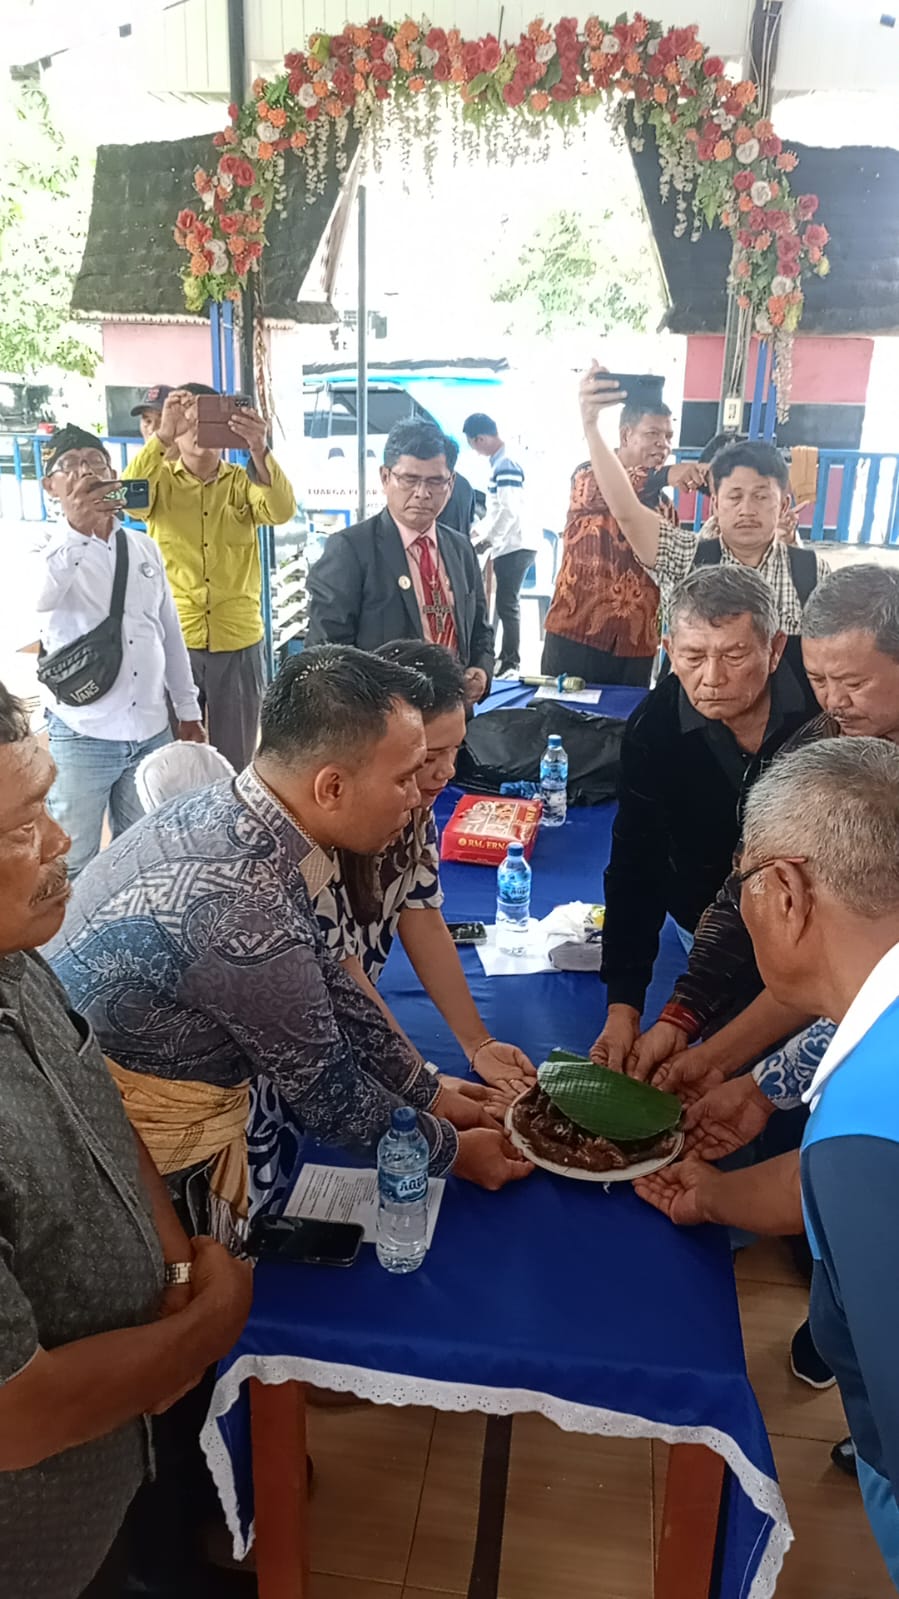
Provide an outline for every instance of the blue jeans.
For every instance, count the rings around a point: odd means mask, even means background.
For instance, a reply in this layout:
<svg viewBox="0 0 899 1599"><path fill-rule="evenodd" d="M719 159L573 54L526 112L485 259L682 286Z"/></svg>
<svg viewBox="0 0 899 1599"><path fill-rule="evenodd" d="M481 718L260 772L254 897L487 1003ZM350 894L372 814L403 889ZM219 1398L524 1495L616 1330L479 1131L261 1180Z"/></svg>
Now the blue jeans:
<svg viewBox="0 0 899 1599"><path fill-rule="evenodd" d="M168 726L152 738L142 742L99 739L77 733L53 713L47 712L50 750L57 767L57 776L48 800L48 807L53 817L70 836L73 843L68 857L69 875L73 880L100 850L104 816L108 810L112 836L117 837L142 816L143 812L135 787L134 774L144 755L172 741Z"/></svg>

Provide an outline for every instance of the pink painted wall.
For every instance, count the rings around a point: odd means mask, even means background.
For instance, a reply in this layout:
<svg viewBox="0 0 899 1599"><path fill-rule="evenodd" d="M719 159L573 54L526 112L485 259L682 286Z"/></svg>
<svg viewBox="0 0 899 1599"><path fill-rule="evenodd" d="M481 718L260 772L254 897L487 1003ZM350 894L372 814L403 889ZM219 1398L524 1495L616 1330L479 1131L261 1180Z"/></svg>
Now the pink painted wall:
<svg viewBox="0 0 899 1599"><path fill-rule="evenodd" d="M794 349L792 398L794 403L865 404L874 344L871 338L800 336L795 341ZM716 335L691 335L688 339L685 375L684 398L688 401L717 400L720 390L724 356L724 338ZM746 393L751 398L754 386L758 344L754 339L750 354Z"/></svg>
<svg viewBox="0 0 899 1599"><path fill-rule="evenodd" d="M170 325L107 323L103 325L103 380L107 386L149 386L156 383L174 384L190 381L212 383L210 327L205 321L195 325Z"/></svg>

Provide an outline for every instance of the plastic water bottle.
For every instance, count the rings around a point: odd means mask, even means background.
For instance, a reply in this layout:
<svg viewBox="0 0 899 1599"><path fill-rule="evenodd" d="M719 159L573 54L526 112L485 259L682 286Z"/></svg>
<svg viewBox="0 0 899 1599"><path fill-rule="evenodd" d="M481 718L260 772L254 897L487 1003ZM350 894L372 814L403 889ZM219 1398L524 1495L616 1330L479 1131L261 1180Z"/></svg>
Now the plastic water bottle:
<svg viewBox="0 0 899 1599"><path fill-rule="evenodd" d="M512 955L523 954L527 952L530 908L531 869L524 856L524 849L522 843L510 843L507 854L497 873L496 945L501 952Z"/></svg>
<svg viewBox="0 0 899 1599"><path fill-rule="evenodd" d="M401 1106L393 1109L390 1127L380 1140L378 1148L378 1204L376 1249L379 1263L390 1272L402 1274L415 1271L422 1265L427 1249L427 1223L429 1147L418 1126L416 1111L410 1106Z"/></svg>
<svg viewBox="0 0 899 1599"><path fill-rule="evenodd" d="M540 793L543 805L542 827L561 827L566 822L567 808L568 756L562 745L560 735L550 735L547 747L542 757L540 768Z"/></svg>

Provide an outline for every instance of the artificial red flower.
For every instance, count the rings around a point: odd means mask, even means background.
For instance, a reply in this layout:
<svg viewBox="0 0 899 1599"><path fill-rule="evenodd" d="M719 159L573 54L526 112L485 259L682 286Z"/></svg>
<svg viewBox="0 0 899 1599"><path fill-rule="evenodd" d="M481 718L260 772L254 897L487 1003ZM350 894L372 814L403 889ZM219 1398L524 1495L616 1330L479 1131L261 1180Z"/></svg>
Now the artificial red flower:
<svg viewBox="0 0 899 1599"><path fill-rule="evenodd" d="M724 72L724 64L720 57L708 57L703 65L703 73L708 79L721 77Z"/></svg>
<svg viewBox="0 0 899 1599"><path fill-rule="evenodd" d="M220 219L223 232L227 234L235 234L240 231L244 217L239 213L225 213Z"/></svg>
<svg viewBox="0 0 899 1599"><path fill-rule="evenodd" d="M734 187L739 192L747 192L753 185L756 180L755 174L748 170L744 170L737 173L734 178Z"/></svg>
<svg viewBox="0 0 899 1599"><path fill-rule="evenodd" d="M373 64L371 76L377 85L383 85L391 80L393 73L392 68L383 60L378 60Z"/></svg>
<svg viewBox="0 0 899 1599"><path fill-rule="evenodd" d="M558 82L550 91L552 99L557 102L562 103L570 101L573 96L573 91L571 87L562 82Z"/></svg>
<svg viewBox="0 0 899 1599"><path fill-rule="evenodd" d="M216 132L213 136L212 141L213 145L217 148L223 148L226 143L224 133L220 132Z"/></svg>
<svg viewBox="0 0 899 1599"><path fill-rule="evenodd" d="M772 159L780 155L783 147L781 139L774 134L765 138L761 143L761 152L764 157Z"/></svg>
<svg viewBox="0 0 899 1599"><path fill-rule="evenodd" d="M482 70L481 59L481 48L477 42L469 41L464 44L461 53L461 64L466 78L469 82L479 75Z"/></svg>
<svg viewBox="0 0 899 1599"><path fill-rule="evenodd" d="M198 219L196 213L192 210L188 208L179 211L176 221L176 225L185 232L189 232L196 229Z"/></svg>
<svg viewBox="0 0 899 1599"><path fill-rule="evenodd" d="M445 30L441 28L432 27L426 36L425 43L428 48L442 54L447 50L447 38Z"/></svg>
<svg viewBox="0 0 899 1599"><path fill-rule="evenodd" d="M449 61L446 57L442 57L433 65L432 74L436 82L446 82L450 79L451 69Z"/></svg>
<svg viewBox="0 0 899 1599"><path fill-rule="evenodd" d="M483 42L481 48L481 70L485 72L494 72L502 60L502 50L496 38L489 35Z"/></svg>
<svg viewBox="0 0 899 1599"><path fill-rule="evenodd" d="M506 104L513 108L521 105L525 98L525 88L516 77L503 87L503 97Z"/></svg>
<svg viewBox="0 0 899 1599"><path fill-rule="evenodd" d="M797 204L797 210L799 218L803 221L810 221L819 208L819 200L817 196L812 194L807 194L799 196Z"/></svg>
<svg viewBox="0 0 899 1599"><path fill-rule="evenodd" d="M250 202L251 208L255 211L262 211L265 206L265 201L263 196L258 194L251 197Z"/></svg>
<svg viewBox="0 0 899 1599"><path fill-rule="evenodd" d="M804 237L806 245L811 248L824 248L829 241L830 236L826 227L818 224L812 224L806 229Z"/></svg>

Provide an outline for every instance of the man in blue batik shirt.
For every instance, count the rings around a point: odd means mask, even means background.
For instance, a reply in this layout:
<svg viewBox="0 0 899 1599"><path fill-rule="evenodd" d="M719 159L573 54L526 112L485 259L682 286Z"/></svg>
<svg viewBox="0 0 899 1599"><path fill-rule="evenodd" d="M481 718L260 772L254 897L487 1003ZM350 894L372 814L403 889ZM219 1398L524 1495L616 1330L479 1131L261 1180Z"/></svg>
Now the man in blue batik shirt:
<svg viewBox="0 0 899 1599"><path fill-rule="evenodd" d="M693 1158L637 1185L639 1193L680 1223L710 1221L775 1234L798 1230L802 1215L814 1258L810 1318L815 1345L836 1375L856 1450L859 1481L870 1523L895 1586L899 1592L899 1190L899 747L884 739L828 740L781 757L754 787L747 802L741 869L741 908L762 977L775 998L832 1018L837 1029L808 1090L811 1112L801 1151L744 1171L724 1173Z"/></svg>

